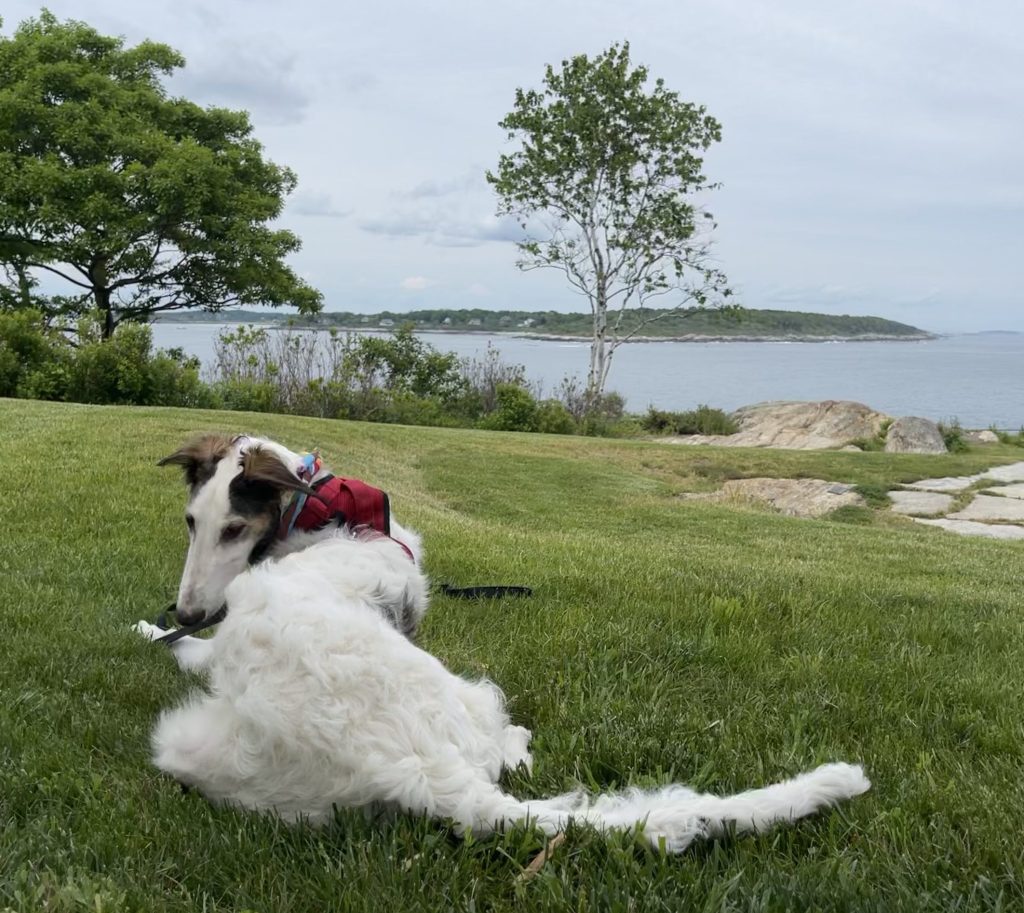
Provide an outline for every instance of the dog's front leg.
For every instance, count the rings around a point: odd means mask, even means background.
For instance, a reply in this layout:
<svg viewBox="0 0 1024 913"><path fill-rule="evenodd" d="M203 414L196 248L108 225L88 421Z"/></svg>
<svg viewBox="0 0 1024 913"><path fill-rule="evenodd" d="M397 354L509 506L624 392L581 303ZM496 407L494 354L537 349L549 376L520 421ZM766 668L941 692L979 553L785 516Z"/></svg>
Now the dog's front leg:
<svg viewBox="0 0 1024 913"><path fill-rule="evenodd" d="M212 638L203 639L192 636L184 636L169 646L179 666L183 671L200 672L207 670L212 660L213 648ZM132 626L135 631L151 640L156 641L168 632L144 620L141 620Z"/></svg>

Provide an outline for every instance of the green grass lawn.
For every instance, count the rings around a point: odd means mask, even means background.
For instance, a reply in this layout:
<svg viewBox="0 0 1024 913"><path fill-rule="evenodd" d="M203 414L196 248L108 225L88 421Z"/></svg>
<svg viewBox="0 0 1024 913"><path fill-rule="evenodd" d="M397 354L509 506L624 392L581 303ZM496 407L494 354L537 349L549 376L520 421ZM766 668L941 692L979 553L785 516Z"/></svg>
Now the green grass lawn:
<svg viewBox="0 0 1024 913"><path fill-rule="evenodd" d="M373 910L996 910L1024 906L1024 585L1024 543L964 539L867 510L854 522L794 520L755 510L679 499L738 475L814 476L880 487L931 475L964 473L1024 457L1021 449L1000 445L943 457L693 449L660 444L371 425L260 415L0 401L0 910L279 911ZM534 776L512 775L507 785L522 796L545 795L580 782L593 789L683 781L702 789L729 791L776 780L831 759L864 763L874 790L836 810L765 834L701 844L679 857L661 858L627 835L608 838L576 828L531 882L516 878L543 843L526 830L474 842L426 820L371 821L345 811L319 832L208 804L159 775L148 761L148 737L157 713L198 683L179 672L170 656L128 630L173 599L185 549L184 490L175 472L154 465L191 432L212 428L268 434L299 449L319 445L333 467L388 489L398 519L424 532L429 573L438 583L529 583L535 598L475 603L435 598L420 642L460 673L491 676L507 693L513 717L534 730Z"/></svg>

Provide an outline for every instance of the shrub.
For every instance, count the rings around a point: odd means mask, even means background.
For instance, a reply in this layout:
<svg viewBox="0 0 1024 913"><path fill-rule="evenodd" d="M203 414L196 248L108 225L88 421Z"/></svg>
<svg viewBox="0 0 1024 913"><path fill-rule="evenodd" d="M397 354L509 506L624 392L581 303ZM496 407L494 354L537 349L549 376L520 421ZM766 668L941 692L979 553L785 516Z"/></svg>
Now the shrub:
<svg viewBox="0 0 1024 913"><path fill-rule="evenodd" d="M958 419L954 418L947 422L939 422L938 427L946 446L947 450L952 453L957 453L966 452L969 448L968 444L964 436L962 427Z"/></svg>
<svg viewBox="0 0 1024 913"><path fill-rule="evenodd" d="M60 400L75 399L69 391L70 378L69 365L69 357L63 353L61 357L22 372L14 395L20 398L61 401Z"/></svg>
<svg viewBox="0 0 1024 913"><path fill-rule="evenodd" d="M592 436L619 436L618 426L623 422L625 415L625 400L619 393L610 392L602 395L589 411L585 412L580 423L581 434Z"/></svg>
<svg viewBox="0 0 1024 913"><path fill-rule="evenodd" d="M148 392L146 367L150 357L151 336L148 327L132 324L121 324L109 339L102 340L98 323L87 317L79 325L79 344L71 370L71 385L76 401L103 404L128 404L145 402Z"/></svg>
<svg viewBox="0 0 1024 913"><path fill-rule="evenodd" d="M527 380L525 367L520 364L511 364L504 362L498 349L488 342L486 352L483 358L464 358L460 364L460 372L465 384L465 394L475 402L479 414L489 413L498 408L498 387L502 385L512 385L527 389L536 397L537 391L531 388Z"/></svg>
<svg viewBox="0 0 1024 913"><path fill-rule="evenodd" d="M389 423L409 425L445 427L457 427L466 424L446 409L444 404L436 398L418 396L410 393L399 393L392 396L381 420Z"/></svg>
<svg viewBox="0 0 1024 913"><path fill-rule="evenodd" d="M180 351L152 353L152 333L147 325L127 323L120 325L109 339L102 339L98 322L86 317L79 325L79 343L68 369L69 386L67 398L82 402L105 404L135 404L208 408L216 403L214 393L200 380L198 360L185 357Z"/></svg>
<svg viewBox="0 0 1024 913"><path fill-rule="evenodd" d="M493 430L516 431L536 431L538 426L538 404L530 392L514 384L499 384L496 390L497 402L496 409L484 417L479 423L479 427Z"/></svg>
<svg viewBox="0 0 1024 913"><path fill-rule="evenodd" d="M151 405L174 406L193 408L216 408L217 399L212 389L200 379L200 365L198 359L187 357L179 350L157 351L149 363L149 395L146 402Z"/></svg>
<svg viewBox="0 0 1024 913"><path fill-rule="evenodd" d="M222 409L235 411L272 412L280 411L277 387L270 382L244 379L233 379L217 382L214 386L215 395Z"/></svg>
<svg viewBox="0 0 1024 913"><path fill-rule="evenodd" d="M216 345L216 360L213 374L227 402L249 401L247 408L323 417L418 424L457 424L468 408L474 419L481 414L479 403L466 403L468 385L460 373L460 363L455 353L442 353L414 336L411 327L402 327L387 338L298 330L275 331L245 326L221 333Z"/></svg>
<svg viewBox="0 0 1024 913"><path fill-rule="evenodd" d="M394 332L391 338L367 336L357 337L346 356L353 374L369 385L400 393L409 393L423 397L435 397L444 402L456 399L465 392L466 382L459 370L460 362L455 353L442 353L414 335L412 325L405 325Z"/></svg>
<svg viewBox="0 0 1024 913"><path fill-rule="evenodd" d="M596 435L632 436L639 431L635 419L624 415L624 399L610 392L580 421L573 410L584 401L576 378L563 380L559 397L538 402L538 391L527 382L524 366L504 363L498 350L489 344L484 357L459 360L454 353L442 353L415 336L412 325L405 325L387 337L294 330L276 332L245 325L221 333L216 345L215 395L225 408L394 423L570 434L579 431Z"/></svg>
<svg viewBox="0 0 1024 913"><path fill-rule="evenodd" d="M14 311L0 311L0 396L52 399L63 399L68 387L67 369L71 354L70 347L62 334L46 327L41 313L30 309L21 309Z"/></svg>
<svg viewBox="0 0 1024 913"><path fill-rule="evenodd" d="M658 410L651 406L641 421L641 427L649 433L686 435L690 434L725 435L736 433L738 427L733 419L721 410L700 404L695 410L676 412Z"/></svg>
<svg viewBox="0 0 1024 913"><path fill-rule="evenodd" d="M554 399L548 399L538 404L536 415L537 425L536 430L543 433L556 434L573 434L576 430L576 423L571 414L564 404Z"/></svg>
<svg viewBox="0 0 1024 913"><path fill-rule="evenodd" d="M1003 431L993 428L1001 443L1024 447L1024 425L1015 434L1008 431Z"/></svg>

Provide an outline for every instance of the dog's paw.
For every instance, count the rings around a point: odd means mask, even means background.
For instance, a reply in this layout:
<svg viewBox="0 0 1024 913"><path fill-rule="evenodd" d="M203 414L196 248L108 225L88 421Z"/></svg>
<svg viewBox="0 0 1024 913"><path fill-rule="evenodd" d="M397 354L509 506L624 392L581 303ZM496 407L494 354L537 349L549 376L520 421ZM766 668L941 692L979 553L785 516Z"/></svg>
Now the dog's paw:
<svg viewBox="0 0 1024 913"><path fill-rule="evenodd" d="M151 623L144 620L140 620L130 627L131 629L147 639L153 641L167 633L166 631Z"/></svg>
<svg viewBox="0 0 1024 913"><path fill-rule="evenodd" d="M521 765L525 767L528 773L532 771L532 756L528 749L532 735L529 729L521 726L510 725L505 728L504 737L503 766L508 769L513 770Z"/></svg>

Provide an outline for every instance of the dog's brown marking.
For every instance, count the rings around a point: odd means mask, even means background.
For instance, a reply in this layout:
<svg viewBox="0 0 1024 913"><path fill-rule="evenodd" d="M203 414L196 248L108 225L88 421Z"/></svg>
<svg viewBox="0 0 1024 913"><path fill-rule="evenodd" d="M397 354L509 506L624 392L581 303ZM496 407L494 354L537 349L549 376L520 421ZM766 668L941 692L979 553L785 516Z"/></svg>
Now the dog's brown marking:
<svg viewBox="0 0 1024 913"><path fill-rule="evenodd" d="M300 491L309 494L313 494L313 489L295 475L289 467L273 452L256 445L246 450L239 460L242 471L240 478L250 484L264 483L280 491L287 489Z"/></svg>
<svg viewBox="0 0 1024 913"><path fill-rule="evenodd" d="M219 433L209 433L194 438L187 442L177 451L158 461L158 466L173 465L181 466L186 482L193 490L205 484L215 473L217 465L232 449L237 437Z"/></svg>
<svg viewBox="0 0 1024 913"><path fill-rule="evenodd" d="M249 518L271 515L279 519L283 492L293 490L314 495L314 490L297 477L281 459L271 451L256 445L243 452L239 459L240 473L231 480L229 487L229 497L232 510L237 514Z"/></svg>
<svg viewBox="0 0 1024 913"><path fill-rule="evenodd" d="M249 563L254 564L262 558L277 536L282 512L282 496L284 492L293 490L315 495L313 489L297 477L277 455L256 445L241 455L239 462L242 471L230 481L229 498L232 511L237 515L245 517L253 528L261 531L249 558Z"/></svg>

